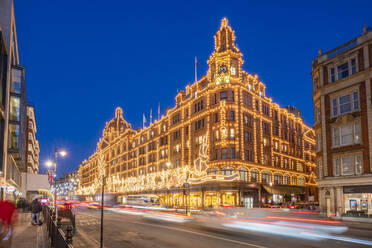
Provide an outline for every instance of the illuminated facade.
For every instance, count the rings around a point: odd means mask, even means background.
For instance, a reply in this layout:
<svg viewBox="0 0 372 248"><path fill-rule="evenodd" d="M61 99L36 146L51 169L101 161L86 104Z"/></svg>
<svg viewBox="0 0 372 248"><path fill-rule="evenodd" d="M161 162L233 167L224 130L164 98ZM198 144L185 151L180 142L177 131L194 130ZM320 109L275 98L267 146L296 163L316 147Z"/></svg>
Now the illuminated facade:
<svg viewBox="0 0 372 248"><path fill-rule="evenodd" d="M243 61L241 52L235 45L235 36L225 17L215 37L215 48L208 61L209 69L206 75L191 85L187 85L185 91L180 91L175 98L176 104L173 108L169 108L164 116L142 129L133 130L130 124L123 119L122 110L117 107L114 119L107 123L103 131L103 136L97 144L97 151L81 164L79 170L80 184L77 193L86 196L91 196L100 191L98 178L103 170L107 178L106 190L116 194L120 197L133 194L158 194L163 204L169 206L184 206L185 202L196 208L213 207L223 204L252 207L271 200L273 196L275 202L299 200L317 199L315 176L316 167L314 150L315 138L312 128L304 124L299 111L292 107L282 108L265 95L265 86L256 75L249 74L242 70ZM183 187L186 182L190 185L190 195L183 195ZM105 163L98 163L100 156L104 158Z"/></svg>

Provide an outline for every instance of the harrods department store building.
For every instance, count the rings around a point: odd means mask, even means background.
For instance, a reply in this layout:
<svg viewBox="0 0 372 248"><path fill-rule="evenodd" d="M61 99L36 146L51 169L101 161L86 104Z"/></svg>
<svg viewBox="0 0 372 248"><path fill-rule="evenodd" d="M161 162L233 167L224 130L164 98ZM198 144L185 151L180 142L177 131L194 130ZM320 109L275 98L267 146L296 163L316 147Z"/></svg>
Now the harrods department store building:
<svg viewBox="0 0 372 248"><path fill-rule="evenodd" d="M235 44L235 34L224 17L215 38L215 48L208 61L209 68L207 74L198 81L188 86L175 96L175 107L167 109L166 114L145 128L133 130L131 126L123 117L121 108L116 109L115 118L107 123L103 131L103 136L97 144L97 151L81 164L79 169L80 185L76 193L91 199L101 190L97 182L100 172L103 168L107 178L106 191L117 195L119 199L128 195L157 194L164 206L183 207L185 202L195 208L214 207L225 204L230 205L252 207L266 202L317 201L315 150L315 137L313 129L304 123L299 111L292 107L282 108L265 95L266 87L257 76L249 74L242 69L242 54ZM189 185L189 194L185 196L183 188L186 181ZM105 163L99 163L100 156Z"/></svg>

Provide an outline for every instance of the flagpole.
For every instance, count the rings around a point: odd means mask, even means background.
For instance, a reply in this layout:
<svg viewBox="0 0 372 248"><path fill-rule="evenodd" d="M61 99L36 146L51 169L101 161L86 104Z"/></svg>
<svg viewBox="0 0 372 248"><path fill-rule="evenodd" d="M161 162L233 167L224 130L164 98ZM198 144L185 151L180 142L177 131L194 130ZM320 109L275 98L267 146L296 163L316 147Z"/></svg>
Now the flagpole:
<svg viewBox="0 0 372 248"><path fill-rule="evenodd" d="M195 82L197 82L197 59L195 55Z"/></svg>
<svg viewBox="0 0 372 248"><path fill-rule="evenodd" d="M152 122L152 109L150 109L150 126Z"/></svg>
<svg viewBox="0 0 372 248"><path fill-rule="evenodd" d="M159 101L158 108L158 122L160 119L160 103Z"/></svg>

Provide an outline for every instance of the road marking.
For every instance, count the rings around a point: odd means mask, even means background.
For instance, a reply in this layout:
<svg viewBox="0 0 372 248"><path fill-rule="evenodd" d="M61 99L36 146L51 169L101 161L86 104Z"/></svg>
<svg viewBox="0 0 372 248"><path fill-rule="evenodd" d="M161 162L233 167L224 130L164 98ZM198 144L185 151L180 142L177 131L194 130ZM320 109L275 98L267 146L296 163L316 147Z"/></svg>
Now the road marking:
<svg viewBox="0 0 372 248"><path fill-rule="evenodd" d="M152 226L157 227L161 227L167 229L174 230L178 231L185 232L197 235L221 240L234 243L241 245L259 248L267 248L267 247L239 241L230 239L224 238L218 236L202 233L192 231L180 228L171 227L167 226L153 224L147 223L138 222L126 221L133 224L139 224Z"/></svg>

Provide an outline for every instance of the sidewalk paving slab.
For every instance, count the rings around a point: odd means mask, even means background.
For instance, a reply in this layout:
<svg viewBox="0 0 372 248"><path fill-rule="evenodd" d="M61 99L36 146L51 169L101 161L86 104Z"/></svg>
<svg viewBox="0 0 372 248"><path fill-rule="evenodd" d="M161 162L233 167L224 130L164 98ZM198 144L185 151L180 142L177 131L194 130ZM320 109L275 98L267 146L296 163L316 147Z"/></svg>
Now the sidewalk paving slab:
<svg viewBox="0 0 372 248"><path fill-rule="evenodd" d="M18 221L15 226L12 241L11 247L16 248L50 248L47 235L46 225L37 226L31 225L31 213L18 213Z"/></svg>

